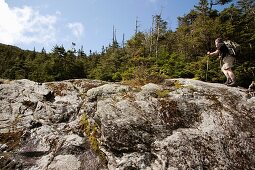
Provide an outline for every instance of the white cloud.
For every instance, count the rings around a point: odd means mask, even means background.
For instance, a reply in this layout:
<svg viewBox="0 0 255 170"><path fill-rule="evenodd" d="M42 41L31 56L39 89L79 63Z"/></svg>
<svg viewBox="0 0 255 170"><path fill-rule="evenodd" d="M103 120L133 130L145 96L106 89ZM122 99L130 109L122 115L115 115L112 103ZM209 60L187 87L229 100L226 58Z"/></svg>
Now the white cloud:
<svg viewBox="0 0 255 170"><path fill-rule="evenodd" d="M33 43L40 43L42 44L55 41L55 32L56 34L55 26L57 19L57 17L53 15L42 15L37 11L32 8L27 6L20 8L14 7L16 8L10 8L4 0L0 0L0 42L10 44L24 43L28 44Z"/></svg>
<svg viewBox="0 0 255 170"><path fill-rule="evenodd" d="M62 13L61 12L57 10L56 13L56 15L61 15Z"/></svg>
<svg viewBox="0 0 255 170"><path fill-rule="evenodd" d="M84 27L82 23L78 22L73 22L75 23L70 23L68 24L68 28L71 29L73 35L77 38L81 37L83 35L84 31Z"/></svg>

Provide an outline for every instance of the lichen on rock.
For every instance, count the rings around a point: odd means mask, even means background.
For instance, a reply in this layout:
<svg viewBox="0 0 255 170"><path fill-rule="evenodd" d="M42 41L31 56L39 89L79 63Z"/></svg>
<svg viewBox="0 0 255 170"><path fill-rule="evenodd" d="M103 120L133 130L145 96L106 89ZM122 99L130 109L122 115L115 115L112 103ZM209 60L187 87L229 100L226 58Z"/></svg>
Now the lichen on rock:
<svg viewBox="0 0 255 170"><path fill-rule="evenodd" d="M117 169L121 170L130 169L249 169L255 168L255 159L254 155L255 145L254 135L255 131L255 100L247 90L215 83L208 83L196 80L186 79L168 79L160 84L149 83L136 90L128 85L83 79L77 79L39 84L25 79L13 81L1 81L0 86L0 169L28 169L32 170L39 169L86 169L90 170L103 169Z"/></svg>

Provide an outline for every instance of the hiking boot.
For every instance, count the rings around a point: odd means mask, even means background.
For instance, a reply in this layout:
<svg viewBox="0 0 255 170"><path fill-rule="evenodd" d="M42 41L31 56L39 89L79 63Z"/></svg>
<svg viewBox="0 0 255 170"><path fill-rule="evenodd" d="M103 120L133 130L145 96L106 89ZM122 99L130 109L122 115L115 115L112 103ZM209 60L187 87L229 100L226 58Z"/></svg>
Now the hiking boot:
<svg viewBox="0 0 255 170"><path fill-rule="evenodd" d="M228 86L235 87L236 86L236 82L234 81L229 84L227 84Z"/></svg>
<svg viewBox="0 0 255 170"><path fill-rule="evenodd" d="M231 79L227 79L227 81L223 84L228 85L232 83L232 80Z"/></svg>

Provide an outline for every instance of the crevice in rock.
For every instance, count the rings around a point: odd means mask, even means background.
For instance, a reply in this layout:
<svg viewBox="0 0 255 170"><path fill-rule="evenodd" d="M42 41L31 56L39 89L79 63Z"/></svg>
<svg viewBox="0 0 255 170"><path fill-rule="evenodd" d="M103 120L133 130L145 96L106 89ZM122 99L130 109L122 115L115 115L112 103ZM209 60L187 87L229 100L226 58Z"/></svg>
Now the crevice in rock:
<svg viewBox="0 0 255 170"><path fill-rule="evenodd" d="M55 95L53 91L48 91L50 92L45 95L43 95L45 101L54 102L55 100Z"/></svg>

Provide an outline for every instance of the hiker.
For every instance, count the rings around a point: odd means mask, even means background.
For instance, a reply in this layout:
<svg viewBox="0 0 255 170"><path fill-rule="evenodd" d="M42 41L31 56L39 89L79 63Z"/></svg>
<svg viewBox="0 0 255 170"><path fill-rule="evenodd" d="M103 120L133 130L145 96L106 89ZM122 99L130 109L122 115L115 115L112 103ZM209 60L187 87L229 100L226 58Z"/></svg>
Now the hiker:
<svg viewBox="0 0 255 170"><path fill-rule="evenodd" d="M227 80L224 84L228 85L229 86L234 86L236 85L236 81L235 76L232 70L233 65L235 58L229 54L229 51L227 47L224 43L222 39L221 38L217 38L215 41L216 51L212 52L208 52L206 53L210 56L214 56L219 55L219 57L223 62L224 63L221 69L225 76L226 76Z"/></svg>
<svg viewBox="0 0 255 170"><path fill-rule="evenodd" d="M253 82L249 85L248 92L248 93L251 97L255 97L255 81L251 81Z"/></svg>

